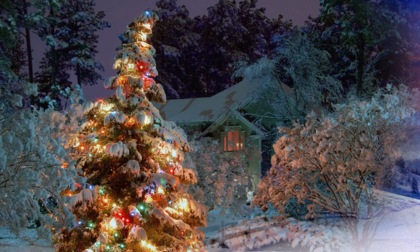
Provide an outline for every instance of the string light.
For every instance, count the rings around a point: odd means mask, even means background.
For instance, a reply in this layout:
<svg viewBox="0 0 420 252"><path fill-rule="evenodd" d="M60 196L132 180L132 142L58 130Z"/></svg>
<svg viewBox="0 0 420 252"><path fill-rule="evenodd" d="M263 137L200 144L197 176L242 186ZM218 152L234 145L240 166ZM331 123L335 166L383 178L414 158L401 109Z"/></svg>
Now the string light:
<svg viewBox="0 0 420 252"><path fill-rule="evenodd" d="M144 240L143 240L140 242L141 246L142 246L152 251L158 251L156 247L153 245L149 243Z"/></svg>
<svg viewBox="0 0 420 252"><path fill-rule="evenodd" d="M106 112L110 111L113 107L113 105L108 103L102 103L101 105L101 109Z"/></svg>
<svg viewBox="0 0 420 252"><path fill-rule="evenodd" d="M146 23L142 25L144 26L143 27L147 28L145 29L151 30L151 26L150 23Z"/></svg>
<svg viewBox="0 0 420 252"><path fill-rule="evenodd" d="M135 68L135 64L131 63L128 63L127 66L128 70L134 70Z"/></svg>
<svg viewBox="0 0 420 252"><path fill-rule="evenodd" d="M188 200L184 198L181 198L178 202L177 204L177 208L182 209L180 210L184 211L188 210Z"/></svg>
<svg viewBox="0 0 420 252"><path fill-rule="evenodd" d="M137 40L135 45L141 47L139 53L141 57L129 58L133 55L128 54L128 60L124 57L125 50L118 56L125 59L117 59L116 67L121 75L113 79L110 88L123 90L122 95L128 100L133 96L137 95L139 101L137 111L130 110L129 115L123 107L130 103L125 103L123 99L118 99L122 103L115 103L115 99L98 99L95 107L88 112L91 120L87 122L83 133L88 132L84 136L74 140L74 147L77 152L93 158L87 159L89 162L103 158L102 153L113 146L113 142L120 140L133 138L136 130L143 130L152 137L161 139L153 133L154 127L146 127L149 125L158 124L159 118L155 120L153 110L147 99L141 100L139 92L144 95L144 91L156 84L154 78L157 74L154 61L148 60L155 52L153 46L147 43L147 39L153 27L154 17L146 17L146 22L132 26L137 31L128 31L128 39ZM170 208L178 218L185 211L189 209L189 201L185 198L174 200L168 196L162 196L176 190L176 186L161 177L145 187L139 185L135 192L144 200L135 205L123 206L130 200L129 196L119 199L114 197L116 194L112 187L103 186L110 181L102 181L97 187L86 183L84 187L94 191L90 193L98 192L99 198L98 214L100 222L96 219L83 219L78 216L77 225L85 228L90 232L100 233L98 240L87 251L125 251L127 247L126 241L127 229L148 221L150 208L171 206ZM163 139L158 147L150 148L145 154L158 155L159 162L163 169L150 168L152 173L164 174L169 170L173 174L175 167L179 171L183 167L174 166L177 156L182 153L177 151L177 146L173 144L173 139ZM136 242L136 246L140 246L147 251L159 251L154 244L153 235L148 234L150 240L140 239ZM135 235L139 237L145 237L148 227L141 227ZM120 115L126 120L121 123L106 123L117 121ZM110 171L114 174L122 171L115 168ZM67 168L68 163L61 163L62 168ZM147 16L151 15L150 11L145 11ZM169 236L173 234L165 231ZM68 192L69 196L73 192ZM171 166L164 165L166 163Z"/></svg>
<svg viewBox="0 0 420 252"><path fill-rule="evenodd" d="M164 190L160 185L157 190L157 193L160 194L165 194L165 191Z"/></svg>
<svg viewBox="0 0 420 252"><path fill-rule="evenodd" d="M140 38L142 41L146 41L147 39L147 34L143 32L140 33Z"/></svg>
<svg viewBox="0 0 420 252"><path fill-rule="evenodd" d="M150 195L146 195L145 198L145 202L148 203L152 203L153 201L152 197Z"/></svg>

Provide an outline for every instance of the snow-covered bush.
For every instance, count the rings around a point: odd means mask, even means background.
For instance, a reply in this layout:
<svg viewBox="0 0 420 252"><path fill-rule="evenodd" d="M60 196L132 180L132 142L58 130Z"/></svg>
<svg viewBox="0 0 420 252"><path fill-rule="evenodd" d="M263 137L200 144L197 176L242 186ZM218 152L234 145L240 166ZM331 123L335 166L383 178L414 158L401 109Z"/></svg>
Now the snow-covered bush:
<svg viewBox="0 0 420 252"><path fill-rule="evenodd" d="M239 211L246 204L247 192L251 191L252 185L249 174L248 167L248 158L253 151L253 148L248 147L236 152L226 152L222 149L219 141L212 138L203 137L190 142L193 147L193 152L189 154L198 174L198 183L192 189L197 199L211 209L218 208L235 212Z"/></svg>
<svg viewBox="0 0 420 252"><path fill-rule="evenodd" d="M38 229L40 234L49 236L50 232L46 232L45 228L52 229L56 227L70 224L72 220L72 215L67 208L65 199L59 194L64 190L73 186L76 173L73 163L65 148L65 142L68 131L73 131L73 127L77 127L75 111L80 110L80 104L72 107L72 116L68 117L64 114L50 109L45 110L30 108L26 105L30 95L37 95L36 85L9 79L2 79L0 94L0 184L1 191L0 198L0 226L6 226L15 232L33 225L43 225Z"/></svg>
<svg viewBox="0 0 420 252"><path fill-rule="evenodd" d="M387 90L378 90L370 100L365 101L352 97L347 104L337 105L335 114L319 118L313 113L307 116L305 124L295 124L293 128L284 128L280 130L283 134L274 145L275 154L272 158L272 167L266 177L261 180L254 204L264 207L267 203L271 203L282 211L291 200L295 200L300 204L306 204L306 218L315 218L320 211L326 211L337 214L347 220L355 241L359 239L353 220L372 217L375 213L373 205L375 198L373 187L391 183L393 172L392 168L398 155L398 145L401 144L404 121L414 112L413 107L419 93L410 93L404 86L399 89L388 87Z"/></svg>

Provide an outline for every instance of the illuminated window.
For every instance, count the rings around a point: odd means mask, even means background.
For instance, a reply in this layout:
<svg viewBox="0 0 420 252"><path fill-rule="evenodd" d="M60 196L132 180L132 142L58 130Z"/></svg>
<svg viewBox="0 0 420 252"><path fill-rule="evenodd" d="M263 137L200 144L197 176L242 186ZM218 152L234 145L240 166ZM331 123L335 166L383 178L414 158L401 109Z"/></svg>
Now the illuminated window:
<svg viewBox="0 0 420 252"><path fill-rule="evenodd" d="M226 132L224 132L223 137L223 147L224 151L229 151L227 152L234 151L243 150L243 132L242 132L238 130L230 130Z"/></svg>

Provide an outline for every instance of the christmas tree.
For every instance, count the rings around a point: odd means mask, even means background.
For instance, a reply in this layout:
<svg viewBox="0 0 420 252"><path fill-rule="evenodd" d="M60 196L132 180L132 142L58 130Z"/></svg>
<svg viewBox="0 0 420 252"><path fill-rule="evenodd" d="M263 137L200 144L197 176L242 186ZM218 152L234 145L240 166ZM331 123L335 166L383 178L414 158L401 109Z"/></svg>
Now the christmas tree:
<svg viewBox="0 0 420 252"><path fill-rule="evenodd" d="M87 120L80 135L75 139L74 146L80 156L78 164L86 180L78 185L78 189L66 191L66 195L73 198L72 209L76 217L75 226L70 229L64 228L55 237L57 251L186 251L202 248L203 233L196 228L206 225L206 214L204 206L195 201L188 193L188 185L197 181L194 171L185 168L181 165L185 152L190 151L184 132L172 122L164 121L151 102L166 102L166 97L162 86L154 81L153 77L157 76L156 66L153 56L156 50L146 42L155 22L158 18L153 12L147 12L129 25L128 30L121 36L122 44L118 49L114 66L119 74L111 79L105 86L115 90L115 95L105 100L99 100L88 108L86 114Z"/></svg>

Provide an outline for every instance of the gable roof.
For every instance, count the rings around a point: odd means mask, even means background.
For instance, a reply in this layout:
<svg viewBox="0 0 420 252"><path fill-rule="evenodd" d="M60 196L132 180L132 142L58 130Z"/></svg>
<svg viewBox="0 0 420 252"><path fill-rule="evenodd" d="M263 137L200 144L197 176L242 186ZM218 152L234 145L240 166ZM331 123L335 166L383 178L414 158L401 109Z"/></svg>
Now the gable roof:
<svg viewBox="0 0 420 252"><path fill-rule="evenodd" d="M240 113L235 110L228 110L227 112L222 115L215 121L204 131L201 133L199 137L203 136L210 132L214 131L218 126L222 124L231 117L233 117L237 119L244 124L253 132L255 136L260 137L264 137L265 133L265 132L245 118Z"/></svg>
<svg viewBox="0 0 420 252"><path fill-rule="evenodd" d="M162 116L165 120L174 121L178 123L188 123L213 122L230 110L239 108L249 101L253 95L260 91L262 84L274 80L271 78L261 78L259 79L245 79L229 88L213 96L202 98L180 99L168 100L166 104L158 104L155 106L159 109ZM283 84L282 85L285 90L290 90L290 87Z"/></svg>

